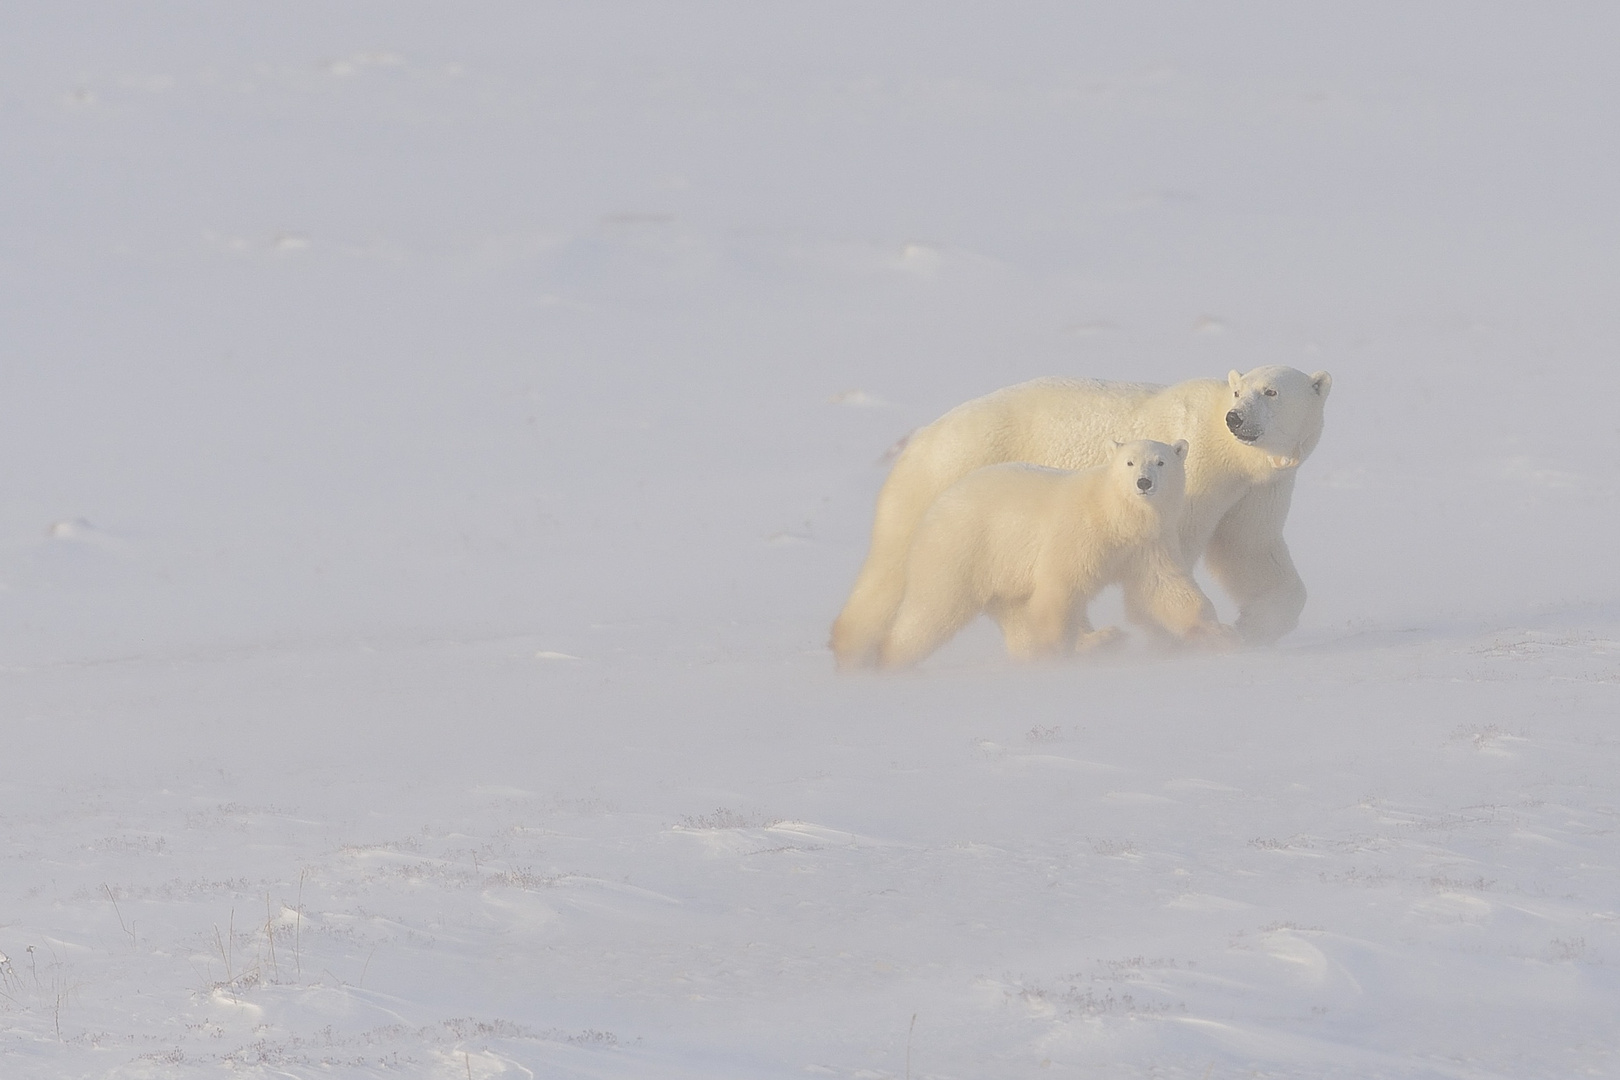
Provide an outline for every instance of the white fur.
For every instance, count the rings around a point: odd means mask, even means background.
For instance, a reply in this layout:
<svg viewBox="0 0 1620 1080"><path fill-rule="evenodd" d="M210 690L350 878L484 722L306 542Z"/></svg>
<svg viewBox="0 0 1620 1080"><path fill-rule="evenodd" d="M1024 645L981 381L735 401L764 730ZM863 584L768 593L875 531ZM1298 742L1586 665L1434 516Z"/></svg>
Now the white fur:
<svg viewBox="0 0 1620 1080"><path fill-rule="evenodd" d="M940 494L918 525L906 560L903 599L879 652L884 667L904 667L925 658L981 612L987 612L1001 625L1009 654L1018 659L1050 658L1107 644L1120 636L1117 628L1092 629L1087 613L1088 602L1107 584L1123 583L1131 617L1181 637L1202 636L1222 640L1236 635L1216 622L1212 607L1183 567L1178 531L1185 508L1185 440L1173 445L1142 439L1119 446L1108 464L1076 472L1022 464L1003 464L977 469Z"/></svg>
<svg viewBox="0 0 1620 1080"><path fill-rule="evenodd" d="M1241 606L1237 628L1247 642L1270 643L1295 627L1306 596L1282 535L1297 466L1313 451L1322 431L1323 405L1331 387L1331 376L1272 365L1219 380L1194 380L1170 386L1049 378L1009 387L962 405L915 433L896 462L878 500L871 549L850 596L833 627L832 646L842 668L874 664L903 595L905 558L918 523L939 493L976 468L1006 462L1023 462L1065 469L1088 468L1107 461L1118 440L1148 438L1163 442L1187 439L1186 508L1180 532L1182 553L1189 566L1202 557L1216 580ZM1239 434L1258 436L1252 443L1241 442L1227 426L1227 412L1236 409L1246 420Z"/></svg>

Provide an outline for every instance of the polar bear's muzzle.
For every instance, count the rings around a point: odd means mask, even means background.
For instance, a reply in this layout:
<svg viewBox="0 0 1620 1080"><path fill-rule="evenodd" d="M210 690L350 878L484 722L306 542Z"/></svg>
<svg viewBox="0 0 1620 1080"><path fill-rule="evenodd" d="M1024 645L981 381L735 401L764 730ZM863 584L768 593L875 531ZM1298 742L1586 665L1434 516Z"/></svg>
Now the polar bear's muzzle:
<svg viewBox="0 0 1620 1080"><path fill-rule="evenodd" d="M1239 410L1233 409L1228 412L1225 418L1228 429L1238 440L1247 444L1252 444L1260 439L1261 429Z"/></svg>
<svg viewBox="0 0 1620 1080"><path fill-rule="evenodd" d="M1140 493L1144 495L1148 495L1152 493L1154 485L1152 479L1146 476L1141 476L1136 480L1136 485Z"/></svg>

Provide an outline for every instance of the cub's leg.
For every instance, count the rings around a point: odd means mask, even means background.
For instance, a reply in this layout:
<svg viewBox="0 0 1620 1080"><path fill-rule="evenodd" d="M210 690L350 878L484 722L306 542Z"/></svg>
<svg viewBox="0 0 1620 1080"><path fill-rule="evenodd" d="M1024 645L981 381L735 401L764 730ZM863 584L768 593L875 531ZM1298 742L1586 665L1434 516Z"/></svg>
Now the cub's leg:
<svg viewBox="0 0 1620 1080"><path fill-rule="evenodd" d="M984 608L987 590L982 584L977 555L978 520L971 507L942 506L922 521L902 567L903 579L895 613L877 640L876 663L885 668L906 667L921 661L958 632Z"/></svg>
<svg viewBox="0 0 1620 1080"><path fill-rule="evenodd" d="M879 649L879 665L887 670L912 666L932 654L978 614L978 606L954 589L929 589L917 581L908 584L895 618Z"/></svg>
<svg viewBox="0 0 1620 1080"><path fill-rule="evenodd" d="M1117 626L1108 626L1098 629L1094 629L1088 614L1089 598L1083 595L1076 595L1071 602L1069 629L1069 651L1078 654L1109 648L1122 644L1125 639L1124 632Z"/></svg>
<svg viewBox="0 0 1620 1080"><path fill-rule="evenodd" d="M1055 658L1071 651L1077 629L1073 616L1073 596L1069 589L1055 584L1037 585L1030 596L1021 602L998 605L991 609L991 614L1001 626L1009 656L1019 660L1034 660Z"/></svg>
<svg viewBox="0 0 1620 1080"><path fill-rule="evenodd" d="M1144 552L1123 581L1127 615L1136 623L1160 629L1184 640L1225 647L1235 646L1240 640L1235 630L1219 622L1210 601L1192 578L1166 550Z"/></svg>
<svg viewBox="0 0 1620 1080"><path fill-rule="evenodd" d="M850 595L832 627L829 643L839 668L845 670L883 663L881 654L886 632L895 618L905 590L907 553L916 523L929 503L924 500L935 492L926 489L921 495L905 489L903 466L897 462L895 473L880 493L869 552Z"/></svg>
<svg viewBox="0 0 1620 1080"><path fill-rule="evenodd" d="M1073 651L1078 654L1114 648L1125 643L1125 632L1119 627L1110 625L1096 630L1081 632L1077 637Z"/></svg>

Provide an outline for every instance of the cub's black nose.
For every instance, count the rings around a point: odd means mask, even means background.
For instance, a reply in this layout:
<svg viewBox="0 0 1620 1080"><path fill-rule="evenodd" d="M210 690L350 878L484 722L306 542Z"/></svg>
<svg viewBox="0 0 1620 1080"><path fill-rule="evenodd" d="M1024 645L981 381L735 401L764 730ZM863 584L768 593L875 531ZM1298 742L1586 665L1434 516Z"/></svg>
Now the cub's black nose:
<svg viewBox="0 0 1620 1080"><path fill-rule="evenodd" d="M1139 477L1137 481L1137 486L1141 491L1145 492L1151 489L1152 485L1151 479L1144 477Z"/></svg>
<svg viewBox="0 0 1620 1080"><path fill-rule="evenodd" d="M1241 413L1236 410L1231 410L1226 415L1226 423L1230 431L1235 433L1240 429L1244 422L1244 418Z"/></svg>

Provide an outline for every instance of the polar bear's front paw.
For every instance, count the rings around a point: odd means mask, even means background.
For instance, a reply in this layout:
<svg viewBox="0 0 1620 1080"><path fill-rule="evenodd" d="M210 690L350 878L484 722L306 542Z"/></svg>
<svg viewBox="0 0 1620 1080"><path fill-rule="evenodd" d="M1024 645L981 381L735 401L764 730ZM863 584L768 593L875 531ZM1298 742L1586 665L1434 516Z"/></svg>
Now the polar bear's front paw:
<svg viewBox="0 0 1620 1080"><path fill-rule="evenodd" d="M1239 649L1243 643L1242 635L1232 626L1217 622L1208 622L1195 625L1182 638L1188 645L1219 651L1229 651Z"/></svg>
<svg viewBox="0 0 1620 1080"><path fill-rule="evenodd" d="M1119 626L1108 626L1096 630L1080 634L1077 639L1074 650L1077 654L1118 647L1124 643L1126 635Z"/></svg>

